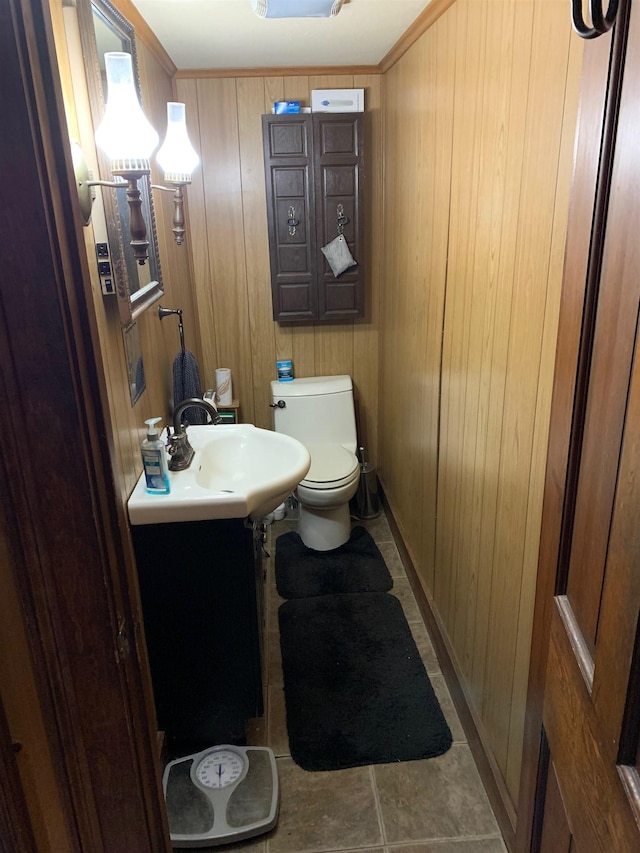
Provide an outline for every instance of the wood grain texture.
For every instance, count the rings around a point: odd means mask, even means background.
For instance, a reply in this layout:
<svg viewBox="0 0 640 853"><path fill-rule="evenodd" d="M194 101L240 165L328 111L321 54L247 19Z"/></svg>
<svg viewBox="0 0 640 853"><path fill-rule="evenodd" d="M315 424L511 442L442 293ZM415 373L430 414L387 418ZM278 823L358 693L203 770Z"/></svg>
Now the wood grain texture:
<svg viewBox="0 0 640 853"><path fill-rule="evenodd" d="M486 738L513 799L517 800L550 398L576 109L580 50L570 59L570 27L561 2L468 2L457 0L385 75L385 242L381 324L380 407L403 412L390 424L379 418L379 463L390 505L447 634L466 695L485 729ZM547 26L550 13L557 22L551 33Z"/></svg>
<svg viewBox="0 0 640 853"><path fill-rule="evenodd" d="M290 76L243 75L236 78L207 76L196 80L180 76L175 83L180 100L187 100L187 115L203 162L189 190L189 238L192 251L197 311L202 348L202 372L210 383L217 366L231 367L234 393L241 403L243 420L265 427L271 427L270 380L276 378L275 361L279 358L292 358L295 376L349 373L355 380L361 439L366 440L370 460L376 460L378 376L377 367L378 316L376 306L380 282L382 172L381 167L381 84L379 74L356 78L351 75L326 75L310 77L296 73ZM355 83L364 88L368 123L365 155L369 197L366 269L371 270L367 278L367 316L361 321L330 324L278 324L271 319L269 265L261 126L261 115L270 111L274 100L285 98L309 102L311 88L351 88Z"/></svg>

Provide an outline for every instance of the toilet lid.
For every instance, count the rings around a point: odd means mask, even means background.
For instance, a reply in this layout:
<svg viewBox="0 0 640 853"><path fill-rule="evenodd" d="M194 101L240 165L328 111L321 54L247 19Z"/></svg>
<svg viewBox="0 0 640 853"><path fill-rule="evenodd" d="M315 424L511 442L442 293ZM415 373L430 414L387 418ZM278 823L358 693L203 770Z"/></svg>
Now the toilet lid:
<svg viewBox="0 0 640 853"><path fill-rule="evenodd" d="M307 446L311 457L311 464L307 474L302 482L310 484L317 483L328 483L343 480L350 477L358 467L358 461L354 454L339 444L312 444Z"/></svg>

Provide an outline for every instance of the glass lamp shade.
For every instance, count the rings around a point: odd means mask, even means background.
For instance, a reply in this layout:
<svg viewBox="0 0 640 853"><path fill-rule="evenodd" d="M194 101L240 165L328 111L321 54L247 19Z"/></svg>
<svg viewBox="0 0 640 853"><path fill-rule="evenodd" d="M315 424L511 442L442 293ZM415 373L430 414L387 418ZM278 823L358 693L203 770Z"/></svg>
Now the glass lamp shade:
<svg viewBox="0 0 640 853"><path fill-rule="evenodd" d="M150 170L149 159L159 140L158 135L143 113L135 88L131 56L127 53L105 53L105 62L108 90L104 117L95 134L96 143L111 161L113 174L124 174L128 172L146 172Z"/></svg>
<svg viewBox="0 0 640 853"><path fill-rule="evenodd" d="M172 183L184 184L190 183L192 174L199 163L199 158L188 137L185 118L185 103L169 102L167 106L168 121L166 139L156 155L156 159L164 172L165 180Z"/></svg>

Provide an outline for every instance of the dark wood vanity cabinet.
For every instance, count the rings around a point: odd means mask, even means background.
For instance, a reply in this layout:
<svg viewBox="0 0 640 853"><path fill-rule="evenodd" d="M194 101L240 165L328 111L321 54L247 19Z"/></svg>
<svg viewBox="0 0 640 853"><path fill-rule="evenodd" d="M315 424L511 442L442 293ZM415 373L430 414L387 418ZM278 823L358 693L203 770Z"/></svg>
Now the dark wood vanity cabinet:
<svg viewBox="0 0 640 853"><path fill-rule="evenodd" d="M363 113L268 114L262 117L271 273L273 316L276 321L331 321L359 317L364 315L364 231L363 212L364 190L364 128ZM356 264L336 277L321 250L342 231Z"/></svg>
<svg viewBox="0 0 640 853"><path fill-rule="evenodd" d="M184 754L201 750L218 743L245 743L247 719L263 715L263 640L264 612L262 546L260 531L247 527L242 519L230 519L146 525L133 525L132 529L144 619L144 625L159 729L165 732L169 754Z"/></svg>

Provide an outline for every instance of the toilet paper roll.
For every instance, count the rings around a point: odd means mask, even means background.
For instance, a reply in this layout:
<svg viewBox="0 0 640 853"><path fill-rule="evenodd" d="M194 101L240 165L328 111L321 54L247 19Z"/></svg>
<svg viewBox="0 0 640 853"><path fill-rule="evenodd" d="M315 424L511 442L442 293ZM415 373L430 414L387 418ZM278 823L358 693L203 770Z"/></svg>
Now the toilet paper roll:
<svg viewBox="0 0 640 853"><path fill-rule="evenodd" d="M228 405L232 403L233 399L231 373L230 369L226 368L220 368L215 370L216 384L216 390L218 403L224 405Z"/></svg>

